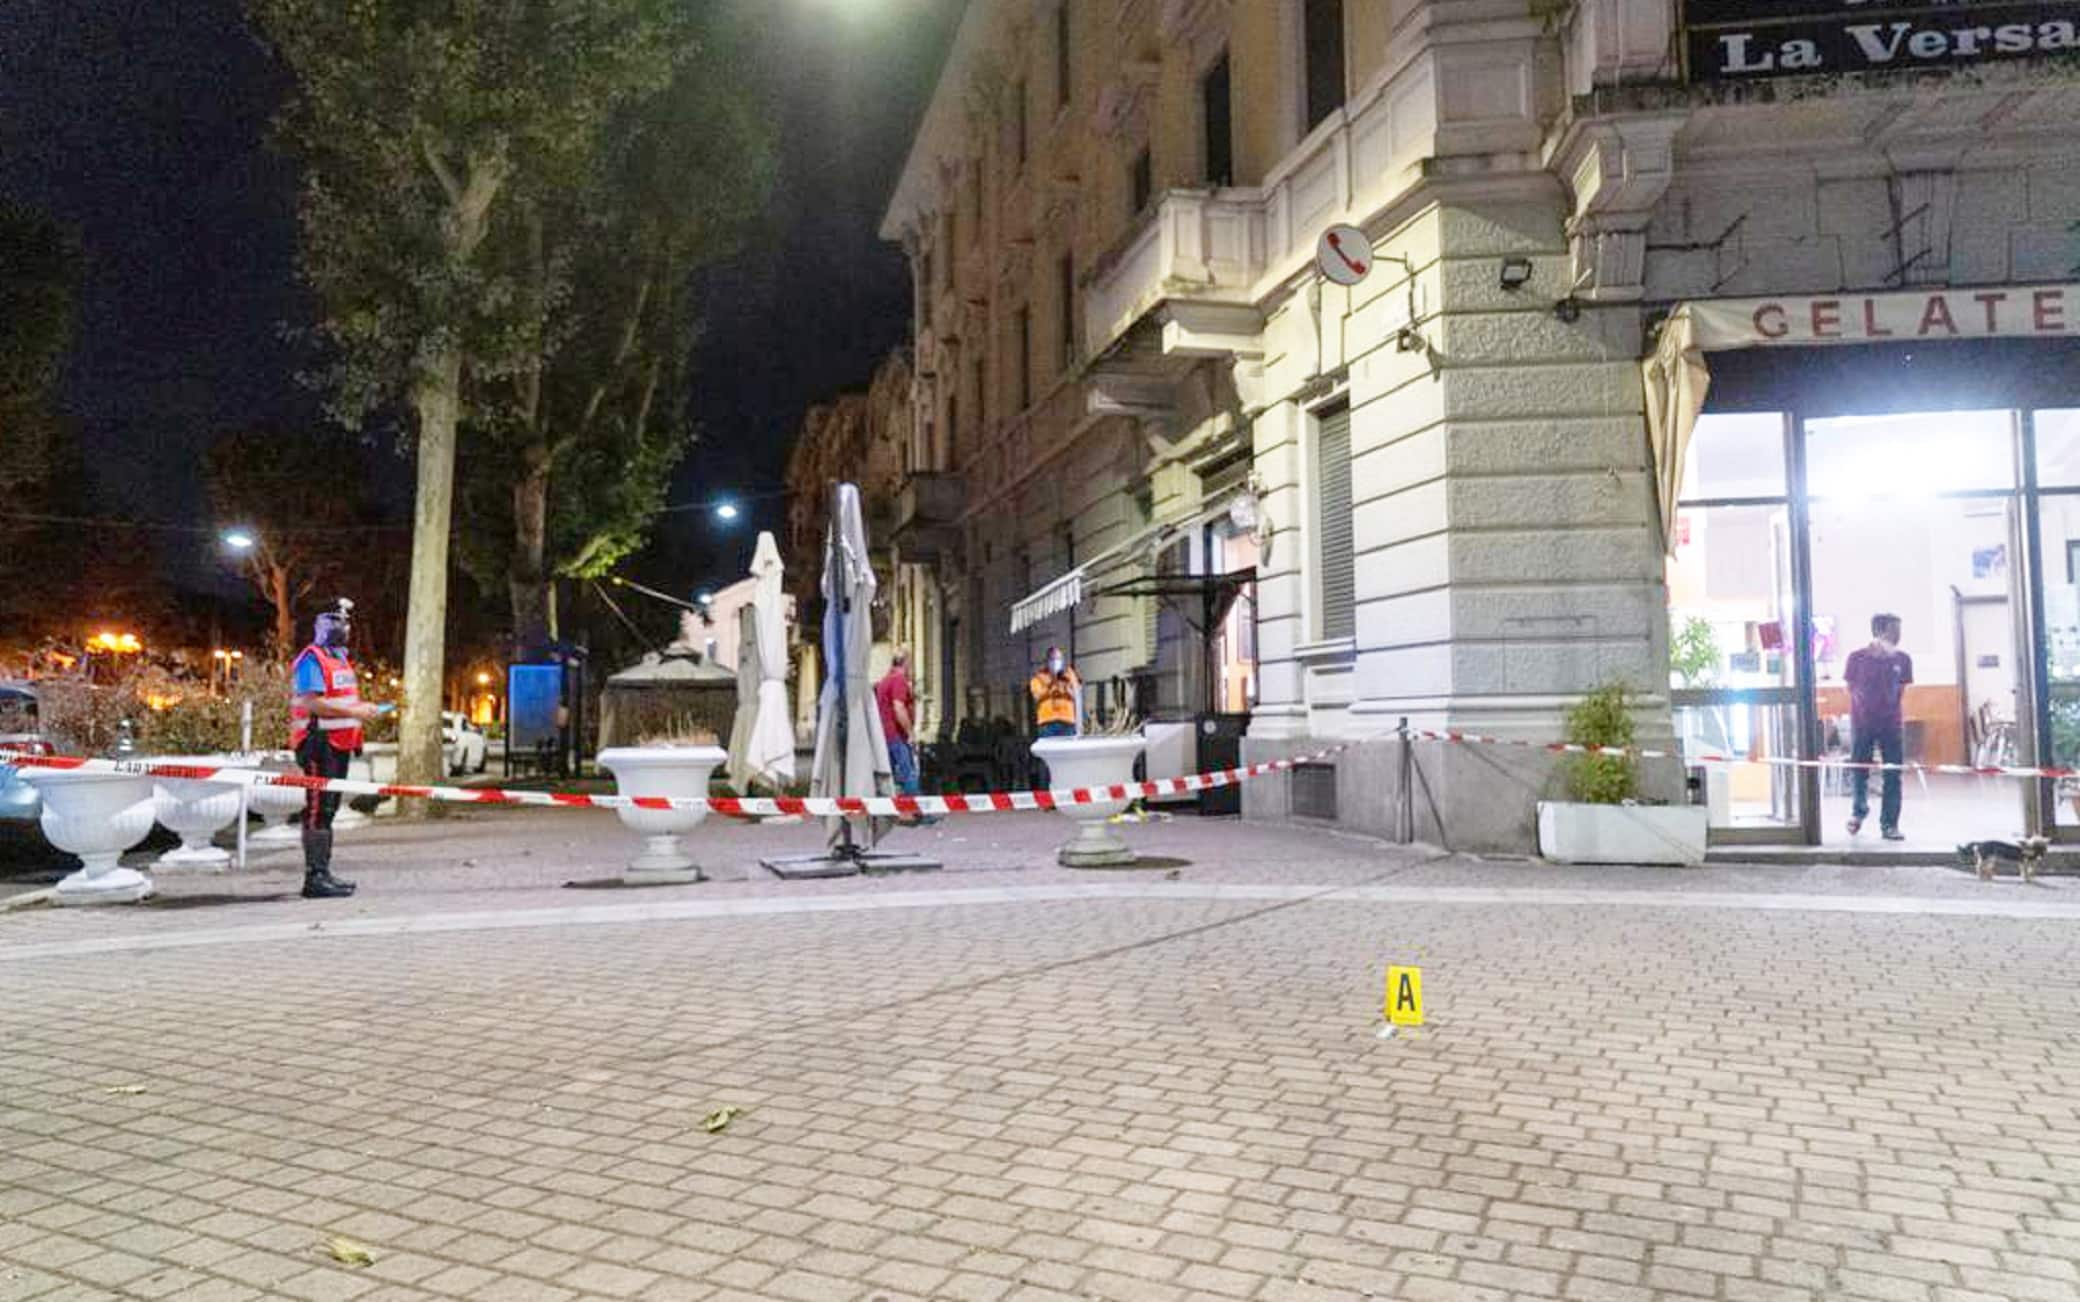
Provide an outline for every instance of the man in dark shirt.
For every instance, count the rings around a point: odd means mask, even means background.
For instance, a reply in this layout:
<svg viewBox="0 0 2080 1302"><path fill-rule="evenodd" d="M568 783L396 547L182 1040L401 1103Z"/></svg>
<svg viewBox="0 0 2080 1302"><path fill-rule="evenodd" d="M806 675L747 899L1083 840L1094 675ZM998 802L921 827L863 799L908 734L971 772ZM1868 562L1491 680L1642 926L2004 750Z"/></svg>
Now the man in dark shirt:
<svg viewBox="0 0 2080 1302"><path fill-rule="evenodd" d="M1852 740L1850 760L1855 764L1866 764L1881 756L1884 763L1880 817L1881 834L1886 841L1904 841L1899 825L1902 799L1903 728L1902 705L1905 686L1914 682L1911 658L1899 649L1902 622L1897 615L1881 613L1872 617L1873 642L1851 654L1843 671L1851 702ZM1857 768L1852 771L1852 810L1847 829L1852 836L1858 833L1868 815L1869 769Z"/></svg>

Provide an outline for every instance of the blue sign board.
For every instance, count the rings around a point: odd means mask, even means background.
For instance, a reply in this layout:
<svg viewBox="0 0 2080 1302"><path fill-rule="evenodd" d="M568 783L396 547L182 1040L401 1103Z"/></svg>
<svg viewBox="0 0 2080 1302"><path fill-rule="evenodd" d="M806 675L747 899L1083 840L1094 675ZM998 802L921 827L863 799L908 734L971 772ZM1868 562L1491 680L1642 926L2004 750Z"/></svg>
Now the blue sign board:
<svg viewBox="0 0 2080 1302"><path fill-rule="evenodd" d="M560 747L561 735L557 720L558 708L562 701L564 667L556 664L517 664L508 666L508 748L513 752L533 750L541 740Z"/></svg>

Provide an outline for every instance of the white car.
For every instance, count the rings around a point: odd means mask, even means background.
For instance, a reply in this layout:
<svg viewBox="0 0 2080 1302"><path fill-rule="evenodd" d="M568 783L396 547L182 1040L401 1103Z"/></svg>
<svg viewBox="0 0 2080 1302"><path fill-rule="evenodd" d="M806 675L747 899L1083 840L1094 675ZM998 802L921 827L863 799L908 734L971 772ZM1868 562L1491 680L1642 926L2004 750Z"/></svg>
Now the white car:
<svg viewBox="0 0 2080 1302"><path fill-rule="evenodd" d="M485 772L488 762L488 740L484 732L468 721L462 714L455 712L444 712L442 734L444 746L450 757L449 766L452 775L479 774Z"/></svg>

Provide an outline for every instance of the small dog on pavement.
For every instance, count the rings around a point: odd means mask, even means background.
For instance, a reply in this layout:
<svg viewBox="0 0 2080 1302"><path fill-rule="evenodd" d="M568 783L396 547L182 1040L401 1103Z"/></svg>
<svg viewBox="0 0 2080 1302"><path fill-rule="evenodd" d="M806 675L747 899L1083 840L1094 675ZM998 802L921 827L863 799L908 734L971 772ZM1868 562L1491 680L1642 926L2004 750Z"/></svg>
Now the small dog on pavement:
<svg viewBox="0 0 2080 1302"><path fill-rule="evenodd" d="M2026 884L2033 882L2038 865L2049 847L2049 840L2041 835L2010 840L1980 840L1959 845L1957 851L1959 862L1974 865L1979 880L1991 881L2000 862L2016 862L2022 882Z"/></svg>

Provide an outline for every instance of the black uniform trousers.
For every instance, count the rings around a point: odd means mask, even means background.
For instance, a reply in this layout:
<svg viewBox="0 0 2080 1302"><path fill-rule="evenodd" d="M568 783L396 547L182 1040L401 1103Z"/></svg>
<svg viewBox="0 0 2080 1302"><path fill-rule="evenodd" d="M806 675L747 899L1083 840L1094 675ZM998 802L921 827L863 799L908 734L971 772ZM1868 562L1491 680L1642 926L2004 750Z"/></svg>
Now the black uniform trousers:
<svg viewBox="0 0 2080 1302"><path fill-rule="evenodd" d="M306 804L301 827L307 874L329 871L333 838L332 825L343 798L337 791L306 791ZM297 757L304 777L339 779L347 776L352 754L334 746L319 727L313 726L297 749Z"/></svg>

